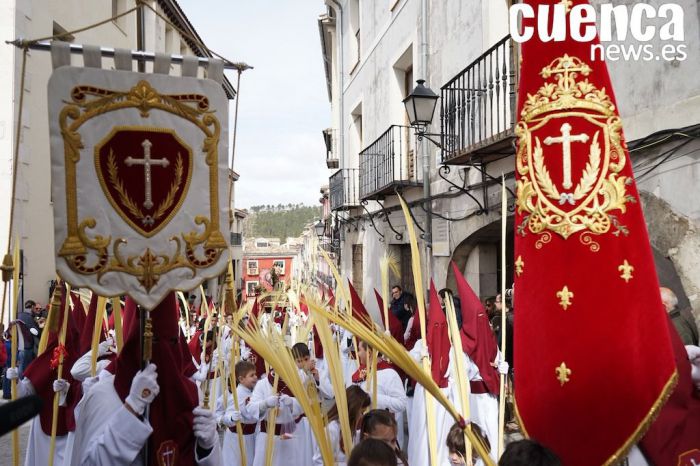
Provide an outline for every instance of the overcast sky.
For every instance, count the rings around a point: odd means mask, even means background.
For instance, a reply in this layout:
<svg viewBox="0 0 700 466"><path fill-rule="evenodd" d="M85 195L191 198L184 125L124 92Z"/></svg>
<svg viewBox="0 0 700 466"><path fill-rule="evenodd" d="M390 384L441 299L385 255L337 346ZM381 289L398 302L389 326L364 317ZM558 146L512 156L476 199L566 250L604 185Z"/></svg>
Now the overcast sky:
<svg viewBox="0 0 700 466"><path fill-rule="evenodd" d="M330 108L326 88L317 21L318 15L326 10L321 0L234 1L228 0L177 0L185 13L209 48L232 61L244 61L255 68L242 73L237 142L234 168L241 176L236 185L236 208L245 208L258 204L301 203L318 206L320 186L328 183L329 172L325 165L325 149L321 133L330 123ZM236 71L227 71L228 79L236 86ZM233 128L234 105L231 105L230 120Z"/></svg>

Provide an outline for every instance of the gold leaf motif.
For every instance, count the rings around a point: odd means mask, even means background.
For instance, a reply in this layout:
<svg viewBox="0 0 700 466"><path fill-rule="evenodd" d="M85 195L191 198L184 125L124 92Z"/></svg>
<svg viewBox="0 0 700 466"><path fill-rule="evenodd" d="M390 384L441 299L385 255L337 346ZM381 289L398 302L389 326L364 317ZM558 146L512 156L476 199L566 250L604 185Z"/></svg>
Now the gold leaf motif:
<svg viewBox="0 0 700 466"><path fill-rule="evenodd" d="M138 219L144 218L144 215L134 200L127 193L122 181L118 175L118 168L111 148L108 156L107 163L108 174L110 183L117 192L122 203L132 215Z"/></svg>
<svg viewBox="0 0 700 466"><path fill-rule="evenodd" d="M552 199L559 200L560 195L556 187L552 181L548 171L544 164L543 150L539 138L536 138L536 146L534 150L533 157L535 164L535 171L538 184L544 193Z"/></svg>
<svg viewBox="0 0 700 466"><path fill-rule="evenodd" d="M601 150L598 141L599 132L596 132L590 147L589 158L580 181L577 185L572 196L575 200L579 200L585 197L590 191L597 180L601 159Z"/></svg>
<svg viewBox="0 0 700 466"><path fill-rule="evenodd" d="M178 190L182 182L182 178L184 170L181 154L178 153L175 165L175 178L171 185L168 193L155 212L153 217L156 221L167 212L173 204Z"/></svg>

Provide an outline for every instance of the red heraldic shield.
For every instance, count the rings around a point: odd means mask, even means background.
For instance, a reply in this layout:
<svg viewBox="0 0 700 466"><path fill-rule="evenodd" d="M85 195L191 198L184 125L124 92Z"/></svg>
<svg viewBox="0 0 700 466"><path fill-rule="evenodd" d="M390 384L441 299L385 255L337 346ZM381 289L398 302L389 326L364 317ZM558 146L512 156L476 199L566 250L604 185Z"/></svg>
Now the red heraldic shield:
<svg viewBox="0 0 700 466"><path fill-rule="evenodd" d="M620 459L644 433L676 384L677 374L647 232L606 64L591 59L591 42L542 42L536 34L522 45L518 107L516 171L515 269L515 402L523 431L556 452L567 466L609 465ZM536 30L538 5L561 8L587 2L527 1L533 8L537 17L522 22Z"/></svg>

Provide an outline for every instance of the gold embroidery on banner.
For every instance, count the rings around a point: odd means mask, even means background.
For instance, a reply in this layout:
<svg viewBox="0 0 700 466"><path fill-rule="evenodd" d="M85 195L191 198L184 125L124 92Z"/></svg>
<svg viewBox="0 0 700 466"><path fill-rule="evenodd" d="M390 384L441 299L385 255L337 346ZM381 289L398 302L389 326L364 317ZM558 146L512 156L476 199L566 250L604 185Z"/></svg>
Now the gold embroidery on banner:
<svg viewBox="0 0 700 466"><path fill-rule="evenodd" d="M516 164L519 176L516 186L518 211L524 215L516 231L523 236L529 231L542 236L535 246L540 248L552 238L544 237L550 230L566 239L573 234L582 231L592 234L603 234L614 228L613 235L628 235L628 230L611 211L625 212L627 202L634 202L634 198L627 194L626 186L633 181L620 174L626 163L625 149L621 134L621 124L614 105L604 89L599 89L585 78L593 72L590 66L578 58L564 55L543 68L540 74L546 80L535 95L528 94L516 130L518 141ZM587 161L578 180L572 180L571 163L571 144L589 144ZM561 150L563 174L563 182L560 187L554 183L546 163L548 157L558 157L555 150ZM536 133L547 124L556 124L561 136L541 138ZM597 128L591 135L572 127L577 121ZM589 236L580 240L596 253L601 247ZM562 120L560 127L557 120Z"/></svg>
<svg viewBox="0 0 700 466"><path fill-rule="evenodd" d="M633 278L632 273L634 271L634 267L630 265L626 259L625 259L622 265L618 266L618 271L622 272L621 273L620 278L622 278L627 283L629 283L629 280Z"/></svg>
<svg viewBox="0 0 700 466"><path fill-rule="evenodd" d="M64 143L67 237L63 240L59 256L64 258L74 272L85 275L97 274L98 280L109 271L122 272L136 277L148 292L157 283L161 275L178 268L188 268L194 276L195 269L208 267L215 263L227 248L219 223L218 170L218 146L221 130L219 121L210 110L207 97L195 94L179 95L162 95L146 81L140 81L127 92L115 91L89 86L76 86L71 93L72 101L64 106L59 115L59 122ZM91 239L86 231L98 226L94 217L78 221L76 166L80 159L80 150L84 148L80 132L82 125L93 118L110 112L131 108L137 109L141 117L148 118L151 110L160 110L180 117L195 125L204 135L203 150L208 167L210 203L209 216L197 216L194 221L203 231L191 231L169 239L175 243L175 252L171 255L154 253L148 248L135 256L123 257L118 248L127 242L122 238L104 238L98 234ZM109 177L124 204L134 216L140 219L145 217L136 203L130 200L122 184L119 190L118 172L115 165L107 168ZM174 202L178 186L173 183L166 197L153 215L161 218ZM183 175L182 160L176 162L176 181L181 180ZM184 194L169 216L165 224L177 213L183 199ZM111 244L112 254L110 261L108 252ZM114 209L124 218L120 209ZM185 183L191 182L188 175ZM102 171L97 170L100 179Z"/></svg>
<svg viewBox="0 0 700 466"><path fill-rule="evenodd" d="M523 271L525 263L522 260L520 254L514 264L515 265L515 269L517 276L521 275Z"/></svg>
<svg viewBox="0 0 700 466"><path fill-rule="evenodd" d="M618 464L620 460L626 456L629 450L638 440L644 436L650 426L656 419L660 411L677 385L678 377L675 367L672 373L664 385L660 393L653 403L641 422L637 426L634 431L625 441L601 466L613 466ZM513 394L513 403L516 419L526 439L527 438L533 438L522 417L517 398L517 394Z"/></svg>
<svg viewBox="0 0 700 466"><path fill-rule="evenodd" d="M590 232L585 232L580 235L579 240L583 245L588 246L591 252L595 252L599 251L600 247L599 243L592 239Z"/></svg>
<svg viewBox="0 0 700 466"><path fill-rule="evenodd" d="M557 378L562 386L566 383L570 381L569 377L572 373L571 369L567 368L565 362L561 362L560 366L556 367L555 372L557 374Z"/></svg>
<svg viewBox="0 0 700 466"><path fill-rule="evenodd" d="M567 286L564 286L563 289L557 292L556 295L560 300L559 305L563 307L566 311L571 304L571 300L574 296L574 293L570 291Z"/></svg>

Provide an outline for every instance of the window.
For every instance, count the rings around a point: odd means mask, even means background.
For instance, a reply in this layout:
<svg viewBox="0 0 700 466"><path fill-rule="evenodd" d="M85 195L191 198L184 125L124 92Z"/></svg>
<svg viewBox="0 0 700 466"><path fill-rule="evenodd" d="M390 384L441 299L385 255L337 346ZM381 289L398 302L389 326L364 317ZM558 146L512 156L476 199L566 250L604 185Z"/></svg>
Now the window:
<svg viewBox="0 0 700 466"><path fill-rule="evenodd" d="M256 260L248 260L247 263L247 275L258 275L259 271L258 266L258 261Z"/></svg>
<svg viewBox="0 0 700 466"><path fill-rule="evenodd" d="M116 16L125 12L127 8L126 7L126 0L111 0L112 13L112 17ZM124 29L126 24L126 19L131 15L125 15L114 20L115 24L121 29Z"/></svg>
<svg viewBox="0 0 700 466"><path fill-rule="evenodd" d="M178 53L180 51L176 49L176 40L175 31L169 24L165 24L165 53L170 54Z"/></svg>
<svg viewBox="0 0 700 466"><path fill-rule="evenodd" d="M360 34L360 0L351 0L349 4L349 31L354 36L354 40L351 40L350 48L351 56L355 59L349 63L353 63L351 73L356 67L360 60L361 53Z"/></svg>
<svg viewBox="0 0 700 466"><path fill-rule="evenodd" d="M246 295L249 296L254 296L258 293L256 291L259 286L259 282L257 281L246 281Z"/></svg>
<svg viewBox="0 0 700 466"><path fill-rule="evenodd" d="M61 41L70 42L74 42L74 36L68 33L68 31L58 23L54 21L53 24L53 35L58 37L56 38Z"/></svg>
<svg viewBox="0 0 700 466"><path fill-rule="evenodd" d="M283 260L275 260L272 265L277 271L278 275L285 275L285 261Z"/></svg>

